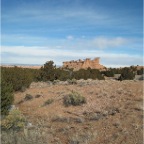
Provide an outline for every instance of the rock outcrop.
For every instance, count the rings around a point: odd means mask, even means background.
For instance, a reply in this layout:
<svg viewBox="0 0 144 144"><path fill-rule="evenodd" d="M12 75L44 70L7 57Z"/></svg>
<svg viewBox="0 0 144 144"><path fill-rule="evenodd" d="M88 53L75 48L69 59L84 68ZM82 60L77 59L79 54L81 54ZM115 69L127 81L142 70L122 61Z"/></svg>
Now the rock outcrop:
<svg viewBox="0 0 144 144"><path fill-rule="evenodd" d="M92 60L88 58L87 58L84 60L78 59L80 60L74 61L75 60L71 61L63 62L63 68L73 68L74 70L85 69L89 68L94 69L104 69L105 67L103 65L99 64L99 59L101 58L96 58Z"/></svg>

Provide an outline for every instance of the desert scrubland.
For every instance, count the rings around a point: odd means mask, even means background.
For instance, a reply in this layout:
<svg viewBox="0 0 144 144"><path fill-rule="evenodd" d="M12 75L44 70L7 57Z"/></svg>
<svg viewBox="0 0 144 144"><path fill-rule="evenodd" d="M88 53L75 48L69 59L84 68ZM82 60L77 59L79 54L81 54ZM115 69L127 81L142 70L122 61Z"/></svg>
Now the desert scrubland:
<svg viewBox="0 0 144 144"><path fill-rule="evenodd" d="M27 121L27 126L20 132L9 132L8 137L5 132L1 134L3 137L2 142L5 143L9 141L13 142L22 143L52 144L143 144L143 81L126 80L122 81L110 80L92 80L78 80L73 84L67 81L63 82L62 81L48 82L33 82L27 90L23 92L15 92L14 97L14 103L17 109L19 109L25 117ZM74 92L78 93L85 98L85 103L78 105L72 105L66 106L64 102L64 98Z"/></svg>

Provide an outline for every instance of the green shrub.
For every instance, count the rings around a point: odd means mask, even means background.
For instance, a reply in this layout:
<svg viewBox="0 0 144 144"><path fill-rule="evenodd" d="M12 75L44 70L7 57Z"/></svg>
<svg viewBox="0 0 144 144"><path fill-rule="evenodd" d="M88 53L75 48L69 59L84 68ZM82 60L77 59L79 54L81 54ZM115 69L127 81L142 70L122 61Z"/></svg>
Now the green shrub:
<svg viewBox="0 0 144 144"><path fill-rule="evenodd" d="M14 130L23 128L25 125L26 120L25 119L24 117L19 110L15 109L11 111L10 111L8 116L5 117L1 122L1 128L6 130L10 129L14 129Z"/></svg>
<svg viewBox="0 0 144 144"><path fill-rule="evenodd" d="M98 69L93 69L89 68L87 69L81 69L77 71L74 71L73 74L73 78L78 79L76 80L83 79L85 80L90 79L97 79L101 80L104 79L104 78Z"/></svg>
<svg viewBox="0 0 144 144"><path fill-rule="evenodd" d="M33 96L29 94L26 94L25 98L23 99L26 101L33 99Z"/></svg>
<svg viewBox="0 0 144 144"><path fill-rule="evenodd" d="M135 75L134 71L131 69L126 67L121 70L122 72L121 71L121 75L119 79L120 80L130 80L134 79Z"/></svg>
<svg viewBox="0 0 144 144"><path fill-rule="evenodd" d="M140 75L144 74L144 68L139 69L141 70L137 70L137 74Z"/></svg>
<svg viewBox="0 0 144 144"><path fill-rule="evenodd" d="M61 81L66 81L67 79L71 79L71 74L72 72L71 71L58 68L56 70L56 75L57 79L59 79Z"/></svg>
<svg viewBox="0 0 144 144"><path fill-rule="evenodd" d="M52 118L52 122L64 122L69 123L70 122L70 118L69 117L65 117L61 115L56 115Z"/></svg>
<svg viewBox="0 0 144 144"><path fill-rule="evenodd" d="M22 86L20 91L23 92L27 91L26 90L26 87L24 86Z"/></svg>
<svg viewBox="0 0 144 144"><path fill-rule="evenodd" d="M2 79L1 82L1 114L3 115L7 115L9 111L9 109L12 104L14 100L13 90L12 85L11 85L7 83Z"/></svg>
<svg viewBox="0 0 144 144"><path fill-rule="evenodd" d="M54 102L54 100L53 99L49 99L46 101L45 102L43 106L49 105L50 104Z"/></svg>
<svg viewBox="0 0 144 144"><path fill-rule="evenodd" d="M80 105L86 103L86 101L85 97L81 96L82 95L76 92L72 91L69 95L64 97L64 102L65 106L70 106L71 105L75 106Z"/></svg>
<svg viewBox="0 0 144 144"><path fill-rule="evenodd" d="M69 84L77 84L77 80L76 79L72 79L72 80L69 79L67 80Z"/></svg>
<svg viewBox="0 0 144 144"><path fill-rule="evenodd" d="M54 81L56 76L55 77L56 73L56 66L55 66L53 61L49 61L45 63L43 67L40 68L39 75L37 76L37 80L40 81Z"/></svg>

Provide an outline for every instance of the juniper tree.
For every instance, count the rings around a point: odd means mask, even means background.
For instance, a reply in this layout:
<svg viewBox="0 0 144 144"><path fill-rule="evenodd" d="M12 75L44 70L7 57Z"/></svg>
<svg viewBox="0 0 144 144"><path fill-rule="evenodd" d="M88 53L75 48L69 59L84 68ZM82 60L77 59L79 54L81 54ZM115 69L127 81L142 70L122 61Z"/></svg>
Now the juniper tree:
<svg viewBox="0 0 144 144"><path fill-rule="evenodd" d="M13 90L12 85L7 83L3 80L1 80L1 115L7 115L8 113L8 111L14 100Z"/></svg>

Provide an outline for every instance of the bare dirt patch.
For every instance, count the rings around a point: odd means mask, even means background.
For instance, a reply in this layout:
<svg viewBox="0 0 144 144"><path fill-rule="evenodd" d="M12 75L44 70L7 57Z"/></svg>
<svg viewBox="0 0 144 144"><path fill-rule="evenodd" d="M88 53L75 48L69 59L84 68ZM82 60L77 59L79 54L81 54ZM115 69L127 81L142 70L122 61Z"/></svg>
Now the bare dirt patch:
<svg viewBox="0 0 144 144"><path fill-rule="evenodd" d="M122 81L122 82L111 80L103 80L99 81L97 80L89 81L78 81L77 84L72 85L66 84L54 84L56 85L49 84L39 87L36 85L28 89L24 92L19 92L15 93L15 104L22 112L27 118L31 122L35 129L39 127L40 130L50 135L49 142L46 143L78 144L86 144L84 143L93 144L135 144L133 143L142 144L143 142L143 81ZM70 106L66 107L63 102L63 98L72 91L76 91L86 98L86 103L79 106ZM27 93L33 97L33 99L25 101L18 103L24 99ZM44 105L47 100L52 100L52 102L46 105Z"/></svg>

